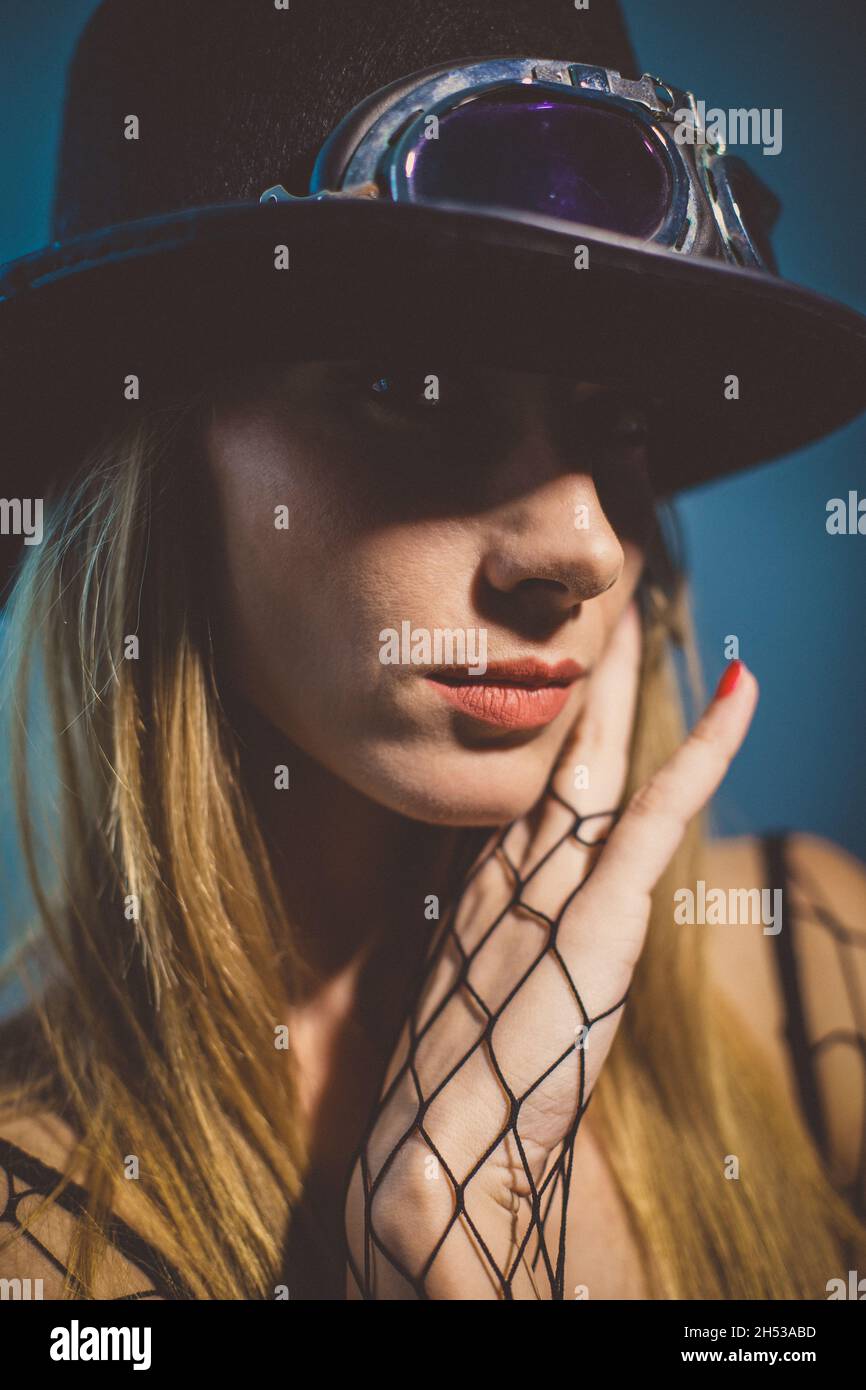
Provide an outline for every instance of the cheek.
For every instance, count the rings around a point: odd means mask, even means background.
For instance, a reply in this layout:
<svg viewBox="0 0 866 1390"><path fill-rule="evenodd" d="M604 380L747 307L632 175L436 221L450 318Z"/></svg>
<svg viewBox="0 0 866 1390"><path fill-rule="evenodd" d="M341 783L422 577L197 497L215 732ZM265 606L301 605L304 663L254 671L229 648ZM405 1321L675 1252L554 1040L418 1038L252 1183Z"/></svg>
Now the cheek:
<svg viewBox="0 0 866 1390"><path fill-rule="evenodd" d="M635 594L642 575L645 558L644 551L635 543L621 538L624 559L622 572L618 580L609 590L593 599L589 607L597 624L596 645L596 660L609 640L618 620Z"/></svg>
<svg viewBox="0 0 866 1390"><path fill-rule="evenodd" d="M351 473L302 436L290 439L273 422L252 416L224 422L209 440L209 457L217 495L228 593L235 596L235 616L246 616L254 629L264 622L282 624L316 596L338 570L354 528L364 524L363 499L358 497Z"/></svg>
<svg viewBox="0 0 866 1390"><path fill-rule="evenodd" d="M381 630L405 620L461 623L466 613L460 604L447 612L457 576L466 570L465 544L454 529L401 524L388 515L370 478L348 468L334 447L316 452L312 442L296 436L290 443L253 420L222 428L210 441L210 455L218 505L223 586L219 627L224 675L283 731L321 758L324 735L335 744L375 733L385 716L378 695L383 669L379 659ZM274 508L288 509L288 527L282 523Z"/></svg>
<svg viewBox="0 0 866 1390"><path fill-rule="evenodd" d="M640 581L646 558L645 551L642 546L627 539L621 540L624 558L623 570L619 582L611 591L611 597L617 600L619 611L623 611L634 594Z"/></svg>
<svg viewBox="0 0 866 1390"><path fill-rule="evenodd" d="M289 446L280 434L253 418L223 423L208 441L212 475L216 492L223 580L219 606L219 636L228 678L273 719L287 688L287 672L295 672L295 684L303 684L305 673L313 669L323 640L315 636L322 625L321 608L330 570L329 559L342 551L346 525L346 503L340 491L302 448Z"/></svg>
<svg viewBox="0 0 866 1390"><path fill-rule="evenodd" d="M377 487L331 448L317 453L314 440L295 437L290 443L253 419L223 433L211 445L212 469L218 503L224 581L219 632L227 679L277 727L311 756L377 802L419 819L454 824L501 824L530 807L541 793L561 738L554 731L522 749L487 753L481 765L477 750L461 747L437 718L401 704L395 681L387 682L379 658L379 631L407 619L420 625L461 627L471 600L460 578L473 572L472 533L444 519L402 522L377 495ZM637 586L643 561L639 546L623 541L624 569L613 588L586 605L587 638L596 659ZM275 524L277 507L288 508L288 527Z"/></svg>

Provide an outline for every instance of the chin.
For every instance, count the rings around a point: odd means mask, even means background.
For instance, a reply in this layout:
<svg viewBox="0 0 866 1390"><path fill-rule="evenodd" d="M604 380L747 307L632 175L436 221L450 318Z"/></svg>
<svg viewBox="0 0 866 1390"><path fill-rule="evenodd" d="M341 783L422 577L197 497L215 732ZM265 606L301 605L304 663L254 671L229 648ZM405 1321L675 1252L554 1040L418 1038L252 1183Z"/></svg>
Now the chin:
<svg viewBox="0 0 866 1390"><path fill-rule="evenodd" d="M404 762L403 757L389 758L386 767L379 766L377 777L367 776L359 788L374 800L407 817L433 825L473 828L502 826L528 813L543 794L551 769L550 757L540 757L540 750L524 748L508 750L454 750L436 755L416 755Z"/></svg>

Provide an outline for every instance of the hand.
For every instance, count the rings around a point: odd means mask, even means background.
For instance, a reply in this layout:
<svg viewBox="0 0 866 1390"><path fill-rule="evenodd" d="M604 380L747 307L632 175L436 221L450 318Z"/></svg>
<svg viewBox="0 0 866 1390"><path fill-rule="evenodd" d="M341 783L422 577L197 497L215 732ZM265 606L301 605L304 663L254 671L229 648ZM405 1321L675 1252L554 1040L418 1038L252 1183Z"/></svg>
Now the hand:
<svg viewBox="0 0 866 1390"><path fill-rule="evenodd" d="M545 795L532 813L494 836L468 877L464 890L434 942L423 985L389 1068L377 1110L349 1187L345 1217L350 1251L366 1297L498 1298L540 1296L524 1254L534 1228L551 1286L561 1277L543 1241L544 1207L567 1182L567 1161L583 1112L612 1043L646 932L652 893L692 819L715 793L746 733L757 702L757 681L744 667L732 692L714 700L684 743L616 817L626 779L640 664L640 621L633 603L624 613L604 655L588 679L582 712L567 740ZM575 766L588 768L590 791L577 796L572 789ZM590 797L597 812L580 815L575 802Z"/></svg>

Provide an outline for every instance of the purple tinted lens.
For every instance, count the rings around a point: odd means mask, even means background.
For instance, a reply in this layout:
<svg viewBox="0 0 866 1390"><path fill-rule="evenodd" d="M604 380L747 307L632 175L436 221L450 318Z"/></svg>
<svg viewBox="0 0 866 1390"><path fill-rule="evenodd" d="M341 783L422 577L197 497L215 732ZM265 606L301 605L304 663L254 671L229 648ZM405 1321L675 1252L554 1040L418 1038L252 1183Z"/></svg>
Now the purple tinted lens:
<svg viewBox="0 0 866 1390"><path fill-rule="evenodd" d="M543 97L529 86L491 92L466 102L440 117L438 140L422 138L406 158L404 168L413 200L443 199L518 208L648 239L659 229L671 204L672 183L667 161L656 143L628 113L546 92Z"/></svg>

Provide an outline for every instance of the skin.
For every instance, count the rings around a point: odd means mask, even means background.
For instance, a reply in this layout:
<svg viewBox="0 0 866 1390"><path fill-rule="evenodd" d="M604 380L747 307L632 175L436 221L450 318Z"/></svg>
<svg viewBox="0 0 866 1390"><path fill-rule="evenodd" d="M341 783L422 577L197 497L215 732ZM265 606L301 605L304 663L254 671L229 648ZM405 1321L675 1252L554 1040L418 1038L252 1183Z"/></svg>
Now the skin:
<svg viewBox="0 0 866 1390"><path fill-rule="evenodd" d="M372 1220L390 1258L375 1252L373 1285L377 1297L407 1297L407 1285L394 1266L424 1281L428 1297L439 1298L499 1298L499 1271L511 1270L537 1191L598 1078L619 1025L648 924L651 894L692 819L718 787L749 726L758 699L757 681L740 665L730 688L725 681L690 735L630 801L603 840L570 834L571 818L557 797L545 797L538 809L509 832L509 858L521 874L520 904L509 907L510 874L500 857L486 857L464 891L444 950L435 957L415 1013L415 1032L423 1038L415 1063L431 1102L423 1117L423 1133L413 1127L417 1105L415 1082L408 1072L392 1088L386 1077L386 1097L365 1147L368 1171L379 1184L372 1201ZM596 808L620 804L628 763L627 752L638 688L640 625L632 604L623 615L588 685L584 715L569 738L568 755L555 769L554 786L562 799ZM348 1196L347 1222L358 1268L363 1268L361 1166L357 1165ZM452 1183L429 1180L428 1161L432 1153L465 1189L465 1219L450 1226ZM574 761L590 767L592 793L569 798L569 770ZM478 1042L484 1018L478 1000L495 1016L492 1038L498 1068ZM518 1269L513 1292L520 1298L539 1297L527 1265ZM515 1127L510 1123L502 1077L519 1103ZM465 958L472 994L452 985ZM555 940L526 909L556 923ZM424 1264L444 1231L447 1235L429 1272ZM408 1030L395 1057L394 1076L408 1045Z"/></svg>
<svg viewBox="0 0 866 1390"><path fill-rule="evenodd" d="M321 982L299 1002L292 1023L293 1046L321 1181L320 1208L338 1229L346 1161L377 1098L378 1085L404 1018L406 996L430 936L418 905L428 893L449 897L457 827L490 827L523 815L538 801L559 752L584 703L586 685L639 581L651 505L639 406L593 386L526 373L485 371L441 377L440 401L426 401L415 386L426 375L399 377L396 404L371 388L381 372L354 364L311 363L258 370L230 380L216 394L205 450L217 515L224 680L241 697L234 717L245 747L250 780L296 936ZM415 668L381 665L379 633L405 619L417 627L488 628L488 661L531 655L553 662L572 657L585 669L560 715L547 727L517 734L481 729L449 706ZM274 793L272 768L290 766L291 792ZM274 506L290 506L289 530L274 529ZM577 506L587 507L588 528L575 528ZM320 872L325 845L329 873Z"/></svg>
<svg viewBox="0 0 866 1390"><path fill-rule="evenodd" d="M223 645L224 682L241 696L235 719L247 751L247 767L289 912L307 958L324 983L296 1025L319 1036L305 1071L312 1111L346 1049L370 1048L369 1073L376 1074L401 1022L398 1009L425 938L404 928L417 915L419 891L447 896L458 828L508 823L535 804L584 698L585 679L576 681L564 710L548 727L521 734L484 730L451 708L413 666L381 665L379 633L409 618L415 627L487 628L489 661L522 656L578 660L589 676L639 581L650 503L639 410L591 386L524 373L484 371L441 378L441 400L429 403L417 389L423 375L399 376L396 403L371 389L380 372L353 364L310 363L262 369L232 378L217 390L205 448L224 581L216 630ZM272 768L289 765L292 794L274 794ZM364 973L364 1028L355 1027L353 1001ZM274 506L290 506L289 530L274 528ZM590 527L575 529L575 506L586 506ZM359 1126L364 1099L360 1090L348 1100ZM326 843L330 872L325 886L318 866Z"/></svg>
<svg viewBox="0 0 866 1390"><path fill-rule="evenodd" d="M300 1005L293 1020L294 1047L333 1221L347 1154L371 1109L429 930L406 931L426 893L445 893L456 827L490 828L525 817L529 843L538 854L558 831L549 810L536 825L529 818L566 749L563 792L573 761L591 765L599 810L615 806L622 793L639 667L639 625L633 600L643 566L652 508L638 406L599 387L526 373L481 371L445 380L439 401L425 400L414 375L396 403L371 389L379 373L347 364L312 363L253 372L218 393L205 440L217 503L223 584L219 625L225 676L241 702L240 724L259 808L274 847L289 910L323 982ZM443 700L416 666L381 665L379 634L407 619L414 627L488 629L488 661L535 657L553 664L570 657L583 669L561 711L547 726L518 732L481 726ZM586 932L594 949L577 962L598 1014L621 998L640 948L650 884L676 845L659 818L624 843L619 864L634 860L631 899L618 905L633 938L619 954L595 930ZM747 672L709 768L691 758L667 793L699 805L708 797L748 726L757 692ZM551 1008L542 1035L532 1021L546 1000L533 997L529 1016L512 1011L509 1047L538 1075L568 1046L575 1021ZM480 1141L468 1119L497 1111L497 1093L476 1076L438 1125L466 1162ZM539 1172L570 1123L575 1081L573 1066L537 1108L538 1132L529 1139ZM499 1198L514 1183L513 1153L501 1151L482 1182L496 1249L510 1238L510 1218ZM482 1297L486 1286L470 1243L455 1241L439 1269L439 1297L470 1287ZM589 868L590 854L571 845L557 856L548 888L561 901ZM421 1159L388 1192L386 1209L399 1214L390 1236L409 1264L399 1212L425 1206L411 1184ZM451 1025L431 1044L444 1077L453 1065L456 1032ZM514 969L514 953L500 950L489 964L500 987ZM480 922L498 887L489 883L476 896L467 920ZM271 769L283 761L291 770L291 793L274 794ZM596 1028L598 1063L609 1046L619 1017ZM357 1026L372 979L375 1026ZM282 502L292 510L289 530L273 527L274 508ZM394 1135L407 1117L399 1105L387 1119ZM332 1083L341 1072L352 1077L351 1095ZM356 1186L348 1223L360 1225ZM589 526L575 527L576 508L585 508ZM532 1034L539 1056L526 1056L524 1040ZM322 845L327 845L328 877L321 875Z"/></svg>
<svg viewBox="0 0 866 1390"><path fill-rule="evenodd" d="M347 397L344 377L320 365L238 379L219 394L208 438L208 462L220 511L216 538L223 560L227 678L242 697L237 716L252 781L293 922L321 979L292 1015L292 1060L300 1076L313 1138L314 1195L321 1220L341 1235L346 1161L370 1112L405 1014L406 985L430 930L419 909L419 895L445 889L456 824L483 826L522 816L531 808L574 725L578 739L596 728L592 766L608 769L607 799L621 770L635 653L613 639L627 633L628 603L639 579L648 506L643 449L620 438L603 447L590 413L566 412L539 377L485 373L474 380L471 409L435 434L370 408L369 390ZM553 730L467 747L466 734L407 672L375 663L378 631L407 615L418 625L489 625L491 658L525 652L574 656L590 668ZM590 1106L574 1150L582 1200L571 1204L567 1287L586 1282L596 1298L649 1295L619 1197L595 1137ZM764 1042L793 1110L797 1102L771 943L761 932L721 930L710 933L712 975ZM862 920L866 891L863 869L826 842L795 835L791 852L832 912L852 924ZM835 944L826 933L803 927L804 971L819 1032L852 1026L847 978L835 977ZM75 1137L56 1115L7 1121L3 1135L62 1170L71 1162ZM763 885L764 866L751 840L714 845L707 879L721 886ZM859 1129L857 1056L830 1095L838 1160L847 1170ZM491 1222L492 1245L509 1240L514 1175L500 1162L484 1173L480 1219ZM479 1275L475 1253L456 1247L440 1267L438 1296L463 1296ZM640 898L655 867L632 846L628 884ZM595 505L596 532L576 531L570 518L579 499ZM117 1213L143 1229L132 1186L120 1184ZM749 710L735 703L727 708L729 747L738 739ZM3 1276L31 1272L25 1248L4 1255ZM404 1204L423 1239L425 1210L416 1184ZM274 793L272 769L280 761L291 766L291 794ZM292 508L289 532L274 531L271 510L280 501ZM691 797L706 797L714 780L686 775ZM570 393L575 408L599 393L577 385ZM410 1258L406 1228L398 1224L392 1242ZM629 952L640 948L641 918L637 914ZM749 703L755 686L745 683L738 698ZM593 689L598 714L585 718ZM131 1289L148 1282L133 1269ZM504 963L494 961L494 988ZM530 1033L517 1017L516 1036Z"/></svg>
<svg viewBox="0 0 866 1390"><path fill-rule="evenodd" d="M643 445L599 426L598 389L515 372L481 372L442 384L442 397L404 412L382 402L370 388L375 370L355 380L351 371L319 363L276 369L218 401L207 444L225 537L226 621L233 678L256 709L316 763L382 808L437 826L495 825L513 819L536 802L584 694L579 680L559 718L528 735L482 730L443 701L413 666L381 665L379 633L408 619L414 627L488 629L488 661L535 655L551 662L571 657L591 673L639 580L649 498ZM282 501L292 509L289 531L273 528L273 507ZM575 506L588 507L589 527L575 529ZM634 508L634 496L643 493L647 508Z"/></svg>

